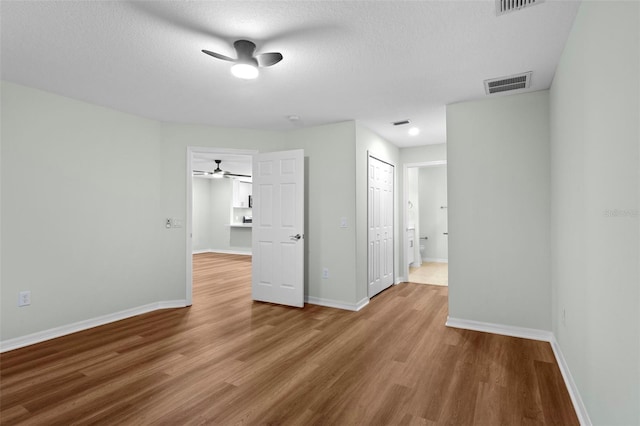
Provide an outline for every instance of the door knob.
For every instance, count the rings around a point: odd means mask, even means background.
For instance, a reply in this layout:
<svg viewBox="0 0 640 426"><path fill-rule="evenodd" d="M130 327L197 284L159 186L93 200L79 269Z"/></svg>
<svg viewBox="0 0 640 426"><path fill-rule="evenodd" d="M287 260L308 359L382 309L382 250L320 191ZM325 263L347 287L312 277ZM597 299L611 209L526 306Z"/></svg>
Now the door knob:
<svg viewBox="0 0 640 426"><path fill-rule="evenodd" d="M291 235L290 238L292 240L296 240L296 241L301 239L303 237L299 234L295 234L297 235Z"/></svg>

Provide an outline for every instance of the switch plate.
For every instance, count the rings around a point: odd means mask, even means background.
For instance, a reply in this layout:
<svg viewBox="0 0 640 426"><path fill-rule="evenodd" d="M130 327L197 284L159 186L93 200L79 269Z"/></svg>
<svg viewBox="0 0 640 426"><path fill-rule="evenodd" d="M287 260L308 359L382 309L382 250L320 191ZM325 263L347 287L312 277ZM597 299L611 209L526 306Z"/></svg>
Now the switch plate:
<svg viewBox="0 0 640 426"><path fill-rule="evenodd" d="M341 217L340 220L340 227L343 228L347 228L348 226L347 222L347 218L345 217Z"/></svg>
<svg viewBox="0 0 640 426"><path fill-rule="evenodd" d="M31 291L21 291L20 293L19 291L18 305L19 307L28 306L31 304Z"/></svg>
<svg viewBox="0 0 640 426"><path fill-rule="evenodd" d="M322 270L322 278L324 279L328 279L329 277L329 272L328 268L324 267Z"/></svg>

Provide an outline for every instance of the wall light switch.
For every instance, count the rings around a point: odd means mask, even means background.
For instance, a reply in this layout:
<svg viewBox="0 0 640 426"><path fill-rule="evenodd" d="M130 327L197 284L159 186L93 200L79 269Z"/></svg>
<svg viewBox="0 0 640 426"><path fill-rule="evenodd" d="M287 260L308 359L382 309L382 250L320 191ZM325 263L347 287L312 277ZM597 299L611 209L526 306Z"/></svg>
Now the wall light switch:
<svg viewBox="0 0 640 426"><path fill-rule="evenodd" d="M326 267L322 269L322 278L324 279L328 279L329 277L329 271Z"/></svg>
<svg viewBox="0 0 640 426"><path fill-rule="evenodd" d="M347 218L345 217L341 217L340 220L340 227L342 228L346 228L348 227L347 222Z"/></svg>
<svg viewBox="0 0 640 426"><path fill-rule="evenodd" d="M168 218L166 220L166 228L171 228L172 226L171 220L172 219Z"/></svg>
<svg viewBox="0 0 640 426"><path fill-rule="evenodd" d="M22 291L20 292L19 293L18 306L20 307L27 306L31 304L31 291Z"/></svg>

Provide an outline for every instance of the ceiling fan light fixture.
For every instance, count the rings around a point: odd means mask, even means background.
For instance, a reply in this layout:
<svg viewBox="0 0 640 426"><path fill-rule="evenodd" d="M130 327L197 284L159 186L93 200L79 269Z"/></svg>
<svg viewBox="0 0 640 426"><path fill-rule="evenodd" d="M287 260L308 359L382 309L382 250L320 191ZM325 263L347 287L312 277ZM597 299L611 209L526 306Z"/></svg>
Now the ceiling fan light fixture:
<svg viewBox="0 0 640 426"><path fill-rule="evenodd" d="M231 68L231 72L235 77L248 80L257 78L259 73L257 66L247 63L235 63Z"/></svg>
<svg viewBox="0 0 640 426"><path fill-rule="evenodd" d="M259 74L258 67L269 67L278 63L284 58L280 52L268 52L255 55L256 47L254 42L241 39L234 41L233 46L237 54L236 59L222 54L203 49L202 52L217 59L235 63L231 68L232 75L238 78L247 80L257 78Z"/></svg>

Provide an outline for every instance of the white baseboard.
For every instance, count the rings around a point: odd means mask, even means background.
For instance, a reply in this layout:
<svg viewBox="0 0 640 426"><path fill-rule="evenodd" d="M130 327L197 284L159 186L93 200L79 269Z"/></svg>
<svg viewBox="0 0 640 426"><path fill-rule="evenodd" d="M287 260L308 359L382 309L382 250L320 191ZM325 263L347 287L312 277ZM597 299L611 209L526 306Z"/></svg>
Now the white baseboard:
<svg viewBox="0 0 640 426"><path fill-rule="evenodd" d="M425 262L431 262L444 263L448 263L448 259L446 258L423 258L422 261Z"/></svg>
<svg viewBox="0 0 640 426"><path fill-rule="evenodd" d="M358 311L360 310L369 303L369 298L364 298L360 301L355 304L347 303L330 299L321 298L306 296L305 298L305 302L311 304L334 308L352 311Z"/></svg>
<svg viewBox="0 0 640 426"><path fill-rule="evenodd" d="M117 321L138 315L161 309L177 308L186 307L186 300L173 300L169 301L160 301L137 307L132 308L86 320L79 321L74 323L6 340L0 342L0 353L16 349L59 337Z"/></svg>
<svg viewBox="0 0 640 426"><path fill-rule="evenodd" d="M551 342L553 338L553 333L549 331L520 327L490 323L447 317L446 326L451 327L496 334L542 341Z"/></svg>
<svg viewBox="0 0 640 426"><path fill-rule="evenodd" d="M585 406L580 395L558 343L555 338L554 334L550 331L520 327L474 321L448 317L446 322L446 326L450 327L490 333L509 336L549 342L553 351L555 357L570 396L575 411L582 426L591 426L592 424Z"/></svg>
<svg viewBox="0 0 640 426"><path fill-rule="evenodd" d="M370 299L367 297L364 298L356 304L356 311L359 311L369 304Z"/></svg>
<svg viewBox="0 0 640 426"><path fill-rule="evenodd" d="M206 249L204 250L194 250L193 249L192 254L213 253L227 254L242 255L246 255L251 256L252 254L251 250L246 251L232 250L226 250L210 249Z"/></svg>
<svg viewBox="0 0 640 426"><path fill-rule="evenodd" d="M396 277L396 280L394 284L396 285L407 281L404 277L400 276L401 277Z"/></svg>
<svg viewBox="0 0 640 426"><path fill-rule="evenodd" d="M591 426L592 424L589 416L576 384L574 381L562 352L558 343L554 335L550 343L560 370L566 385L575 410L581 426Z"/></svg>

